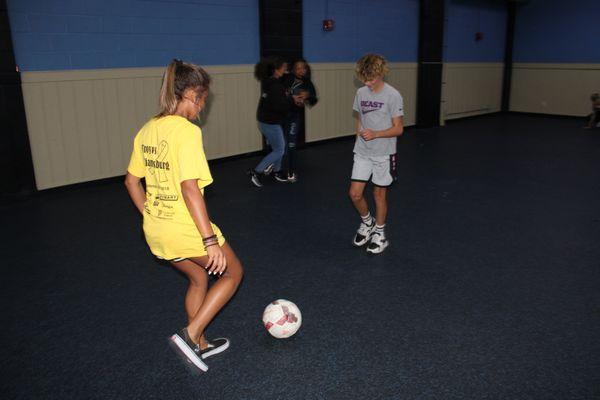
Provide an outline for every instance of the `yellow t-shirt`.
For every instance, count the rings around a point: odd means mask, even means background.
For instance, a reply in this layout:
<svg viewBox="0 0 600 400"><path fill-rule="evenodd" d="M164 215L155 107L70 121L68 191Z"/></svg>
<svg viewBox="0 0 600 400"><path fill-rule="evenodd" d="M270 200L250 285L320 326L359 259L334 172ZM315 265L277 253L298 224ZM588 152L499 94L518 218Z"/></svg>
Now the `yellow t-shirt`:
<svg viewBox="0 0 600 400"><path fill-rule="evenodd" d="M153 254L164 259L193 257L206 255L200 234L187 208L181 192L181 181L197 178L200 191L213 181L203 149L202 134L200 128L183 117L172 115L152 119L143 126L134 139L134 144L128 171L132 175L146 179L146 197L143 228L147 242ZM225 241L218 227L212 223L213 232L218 236L221 246Z"/></svg>

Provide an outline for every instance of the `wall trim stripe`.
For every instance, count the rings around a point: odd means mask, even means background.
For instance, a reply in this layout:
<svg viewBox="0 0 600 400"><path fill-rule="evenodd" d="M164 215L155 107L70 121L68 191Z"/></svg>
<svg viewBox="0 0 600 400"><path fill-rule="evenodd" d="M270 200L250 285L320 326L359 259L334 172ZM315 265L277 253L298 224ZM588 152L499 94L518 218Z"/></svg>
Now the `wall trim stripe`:
<svg viewBox="0 0 600 400"><path fill-rule="evenodd" d="M576 63L572 64L568 63L514 63L512 68L526 69L547 70L545 69L558 70L600 70L600 64L586 64Z"/></svg>
<svg viewBox="0 0 600 400"><path fill-rule="evenodd" d="M26 71L21 73L22 83L58 82L65 81L84 81L114 79L123 79L153 77L161 77L166 67L145 67L143 68L128 68L106 69L71 70L49 71ZM254 69L254 65L246 64L238 65L225 65L221 66L211 65L202 67L210 74L228 74L253 73Z"/></svg>

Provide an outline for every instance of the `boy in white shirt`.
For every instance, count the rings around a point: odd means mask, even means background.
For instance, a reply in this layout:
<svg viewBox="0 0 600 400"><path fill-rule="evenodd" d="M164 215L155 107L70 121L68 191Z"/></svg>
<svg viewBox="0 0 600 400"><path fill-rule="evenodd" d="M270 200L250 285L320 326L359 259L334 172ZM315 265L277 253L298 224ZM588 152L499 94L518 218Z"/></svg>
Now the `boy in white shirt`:
<svg viewBox="0 0 600 400"><path fill-rule="evenodd" d="M356 113L356 140L354 148L354 160L349 195L362 220L352 243L358 247L368 243L367 252L374 254L382 253L388 245L384 230L387 213L387 189L397 178L396 137L403 134L403 98L397 90L383 81L384 76L390 71L384 56L368 54L359 59L356 65L356 73L359 80L365 85L357 90L353 108ZM370 214L367 203L363 195L366 184L370 180L374 186L373 192L376 208L375 218Z"/></svg>

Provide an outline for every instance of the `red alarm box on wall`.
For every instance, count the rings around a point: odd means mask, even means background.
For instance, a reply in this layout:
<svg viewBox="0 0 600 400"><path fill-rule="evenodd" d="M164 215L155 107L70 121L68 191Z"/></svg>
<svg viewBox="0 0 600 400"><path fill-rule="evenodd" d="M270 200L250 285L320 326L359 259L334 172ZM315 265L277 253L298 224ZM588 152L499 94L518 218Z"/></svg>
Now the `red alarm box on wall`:
<svg viewBox="0 0 600 400"><path fill-rule="evenodd" d="M332 31L334 28L334 20L332 19L326 19L324 20L323 21L323 30L327 32L330 31Z"/></svg>

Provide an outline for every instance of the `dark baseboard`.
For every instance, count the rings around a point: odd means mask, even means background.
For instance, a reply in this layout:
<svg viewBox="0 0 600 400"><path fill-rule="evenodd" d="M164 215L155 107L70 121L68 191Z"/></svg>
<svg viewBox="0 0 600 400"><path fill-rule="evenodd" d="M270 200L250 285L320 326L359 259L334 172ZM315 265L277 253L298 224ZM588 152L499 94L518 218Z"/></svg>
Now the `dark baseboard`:
<svg viewBox="0 0 600 400"><path fill-rule="evenodd" d="M508 114L514 115L518 115L536 117L550 118L561 119L584 119L588 117L584 116L580 116L560 115L555 114L535 113L527 112L509 111Z"/></svg>
<svg viewBox="0 0 600 400"><path fill-rule="evenodd" d="M451 124L455 122L473 119L478 119L505 114L501 111L496 111L498 112L493 112L482 114L472 115L461 117L455 118L448 120L445 121L445 124Z"/></svg>

